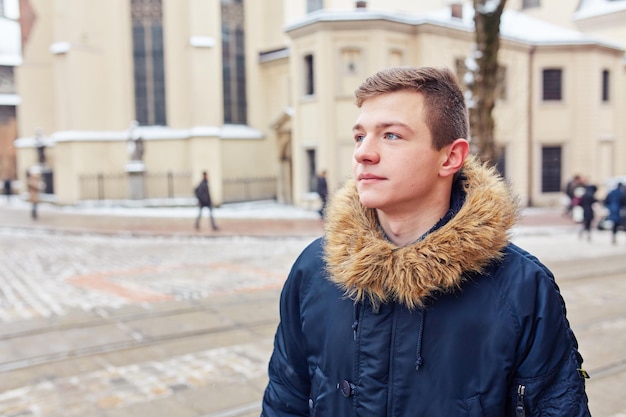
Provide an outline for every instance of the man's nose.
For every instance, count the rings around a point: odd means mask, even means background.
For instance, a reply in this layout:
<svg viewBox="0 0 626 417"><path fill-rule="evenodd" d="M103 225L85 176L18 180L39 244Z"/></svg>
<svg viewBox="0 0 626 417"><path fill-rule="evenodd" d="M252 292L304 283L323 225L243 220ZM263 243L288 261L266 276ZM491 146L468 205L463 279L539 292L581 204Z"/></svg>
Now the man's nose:
<svg viewBox="0 0 626 417"><path fill-rule="evenodd" d="M367 135L355 147L354 156L356 162L361 163L378 163L380 159L379 151L376 140L371 135Z"/></svg>

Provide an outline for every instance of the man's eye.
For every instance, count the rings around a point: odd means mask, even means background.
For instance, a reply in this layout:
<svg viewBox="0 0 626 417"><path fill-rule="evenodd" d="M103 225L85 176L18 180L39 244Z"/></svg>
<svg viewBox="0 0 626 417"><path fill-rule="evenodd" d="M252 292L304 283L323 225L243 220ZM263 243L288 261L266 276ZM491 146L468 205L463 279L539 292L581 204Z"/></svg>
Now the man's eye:
<svg viewBox="0 0 626 417"><path fill-rule="evenodd" d="M386 133L384 136L385 139L395 140L400 138L399 136L393 133Z"/></svg>
<svg viewBox="0 0 626 417"><path fill-rule="evenodd" d="M364 138L364 135L356 135L354 136L355 142L362 142Z"/></svg>

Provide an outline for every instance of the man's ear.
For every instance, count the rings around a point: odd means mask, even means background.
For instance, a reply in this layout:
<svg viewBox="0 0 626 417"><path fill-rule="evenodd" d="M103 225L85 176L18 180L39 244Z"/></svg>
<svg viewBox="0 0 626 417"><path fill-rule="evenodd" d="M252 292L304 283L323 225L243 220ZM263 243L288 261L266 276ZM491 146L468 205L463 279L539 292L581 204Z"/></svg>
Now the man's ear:
<svg viewBox="0 0 626 417"><path fill-rule="evenodd" d="M459 138L461 139L457 139L445 148L444 149L444 160L440 168L440 176L445 177L453 175L461 169L469 153L469 142L465 139Z"/></svg>

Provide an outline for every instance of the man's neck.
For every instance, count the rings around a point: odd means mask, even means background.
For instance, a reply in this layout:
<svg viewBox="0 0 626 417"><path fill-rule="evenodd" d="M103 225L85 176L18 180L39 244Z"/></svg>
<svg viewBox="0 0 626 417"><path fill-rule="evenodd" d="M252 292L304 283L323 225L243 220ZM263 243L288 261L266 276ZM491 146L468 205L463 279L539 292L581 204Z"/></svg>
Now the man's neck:
<svg viewBox="0 0 626 417"><path fill-rule="evenodd" d="M378 209L377 214L379 223L387 238L392 242L401 247L405 246L417 241L443 218L449 209L450 197L449 192L446 196L442 196L432 204L423 205L417 208L413 208L410 210L389 212Z"/></svg>

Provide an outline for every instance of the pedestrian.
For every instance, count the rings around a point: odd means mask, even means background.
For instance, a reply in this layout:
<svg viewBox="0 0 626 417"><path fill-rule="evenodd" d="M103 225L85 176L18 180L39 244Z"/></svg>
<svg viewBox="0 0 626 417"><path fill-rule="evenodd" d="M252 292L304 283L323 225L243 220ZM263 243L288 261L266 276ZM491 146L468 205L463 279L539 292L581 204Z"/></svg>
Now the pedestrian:
<svg viewBox="0 0 626 417"><path fill-rule="evenodd" d="M10 203L12 194L12 182L11 178L6 177L4 181L4 193L6 196L8 202Z"/></svg>
<svg viewBox="0 0 626 417"><path fill-rule="evenodd" d="M202 179L195 189L194 192L197 199L199 208L198 215L195 222L195 226L196 230L200 230L200 224L202 213L203 208L207 206L209 213L209 218L211 226L213 231L217 231L218 229L213 216L213 206L210 193L208 181L208 174L205 170L202 174Z"/></svg>
<svg viewBox="0 0 626 417"><path fill-rule="evenodd" d="M35 171L27 171L27 184L29 195L29 200L31 203L31 217L34 221L38 219L38 206L40 199L40 193L43 187L43 185L39 173Z"/></svg>
<svg viewBox="0 0 626 417"><path fill-rule="evenodd" d="M495 169L482 164L475 156L469 156L468 116L463 93L450 69L423 67L388 68L368 78L355 92L359 111L354 128L353 177L334 193L327 206L324 236L311 243L296 260L280 294L280 319L268 368L269 381L264 394L262 417L307 416L416 416L443 417L471 415L512 417L522 415L589 416L582 359L577 350L577 342L565 316L565 305L551 271L532 255L509 241L511 230L519 215L517 200Z"/></svg>
<svg viewBox="0 0 626 417"><path fill-rule="evenodd" d="M578 205L580 200L580 197L584 191L584 181L580 175L576 173L570 181L568 181L564 189L564 192L566 200L566 208L564 214L568 217L573 218L573 211L574 207Z"/></svg>
<svg viewBox="0 0 626 417"><path fill-rule="evenodd" d="M593 221L595 217L594 206L598 201L595 195L597 191L597 186L592 184L586 186L585 190L580 199L579 205L582 209L582 227L579 232L579 237L582 238L586 233L587 241L591 242L591 226Z"/></svg>
<svg viewBox="0 0 626 417"><path fill-rule="evenodd" d="M612 243L617 244L617 230L623 225L624 219L622 213L626 207L626 192L622 183L618 183L616 187L608 193L604 201L604 205L608 210L608 218L612 223Z"/></svg>
<svg viewBox="0 0 626 417"><path fill-rule="evenodd" d="M326 177L326 172L324 169L317 177L317 192L320 198L321 202L321 206L318 212L323 219L324 213L326 207L328 196L328 189Z"/></svg>

